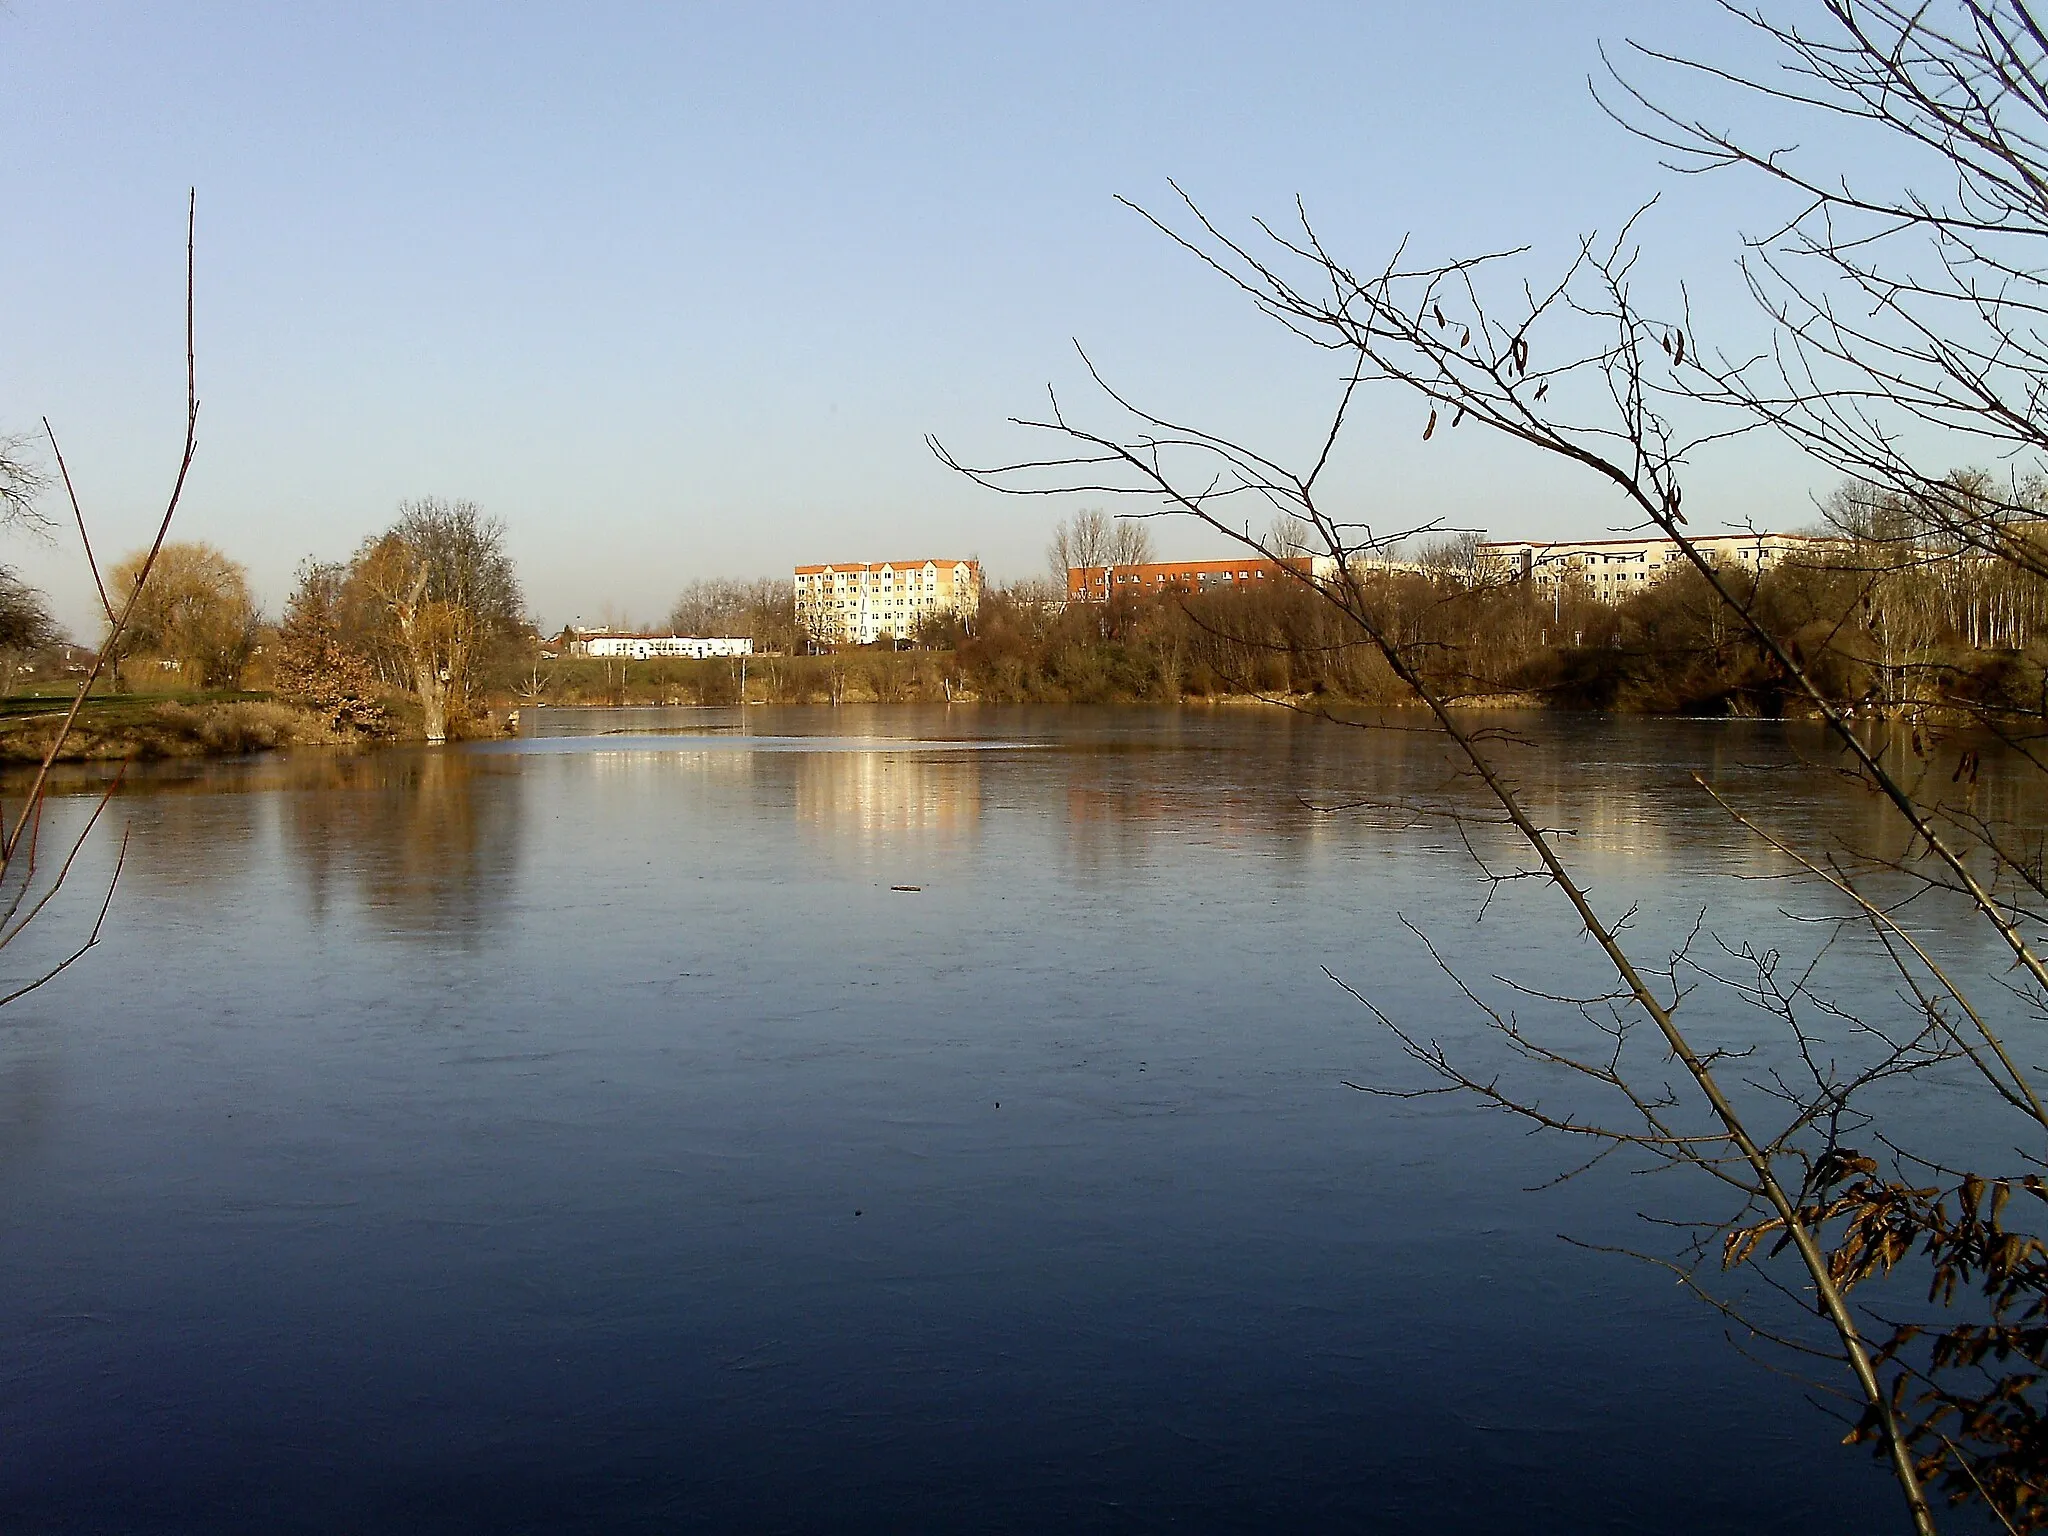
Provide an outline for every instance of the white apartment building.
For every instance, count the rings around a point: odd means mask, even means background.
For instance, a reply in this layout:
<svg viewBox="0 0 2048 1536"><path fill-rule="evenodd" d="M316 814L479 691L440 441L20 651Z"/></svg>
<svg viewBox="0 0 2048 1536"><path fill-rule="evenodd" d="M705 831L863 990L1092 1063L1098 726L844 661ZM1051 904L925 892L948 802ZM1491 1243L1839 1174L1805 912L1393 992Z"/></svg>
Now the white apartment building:
<svg viewBox="0 0 2048 1536"><path fill-rule="evenodd" d="M749 656L754 652L751 637L705 637L577 631L568 646L570 655L604 658L645 660L662 657L678 657L694 659Z"/></svg>
<svg viewBox="0 0 2048 1536"><path fill-rule="evenodd" d="M1567 541L1496 541L1481 543L1476 551L1481 576L1495 581L1525 579L1543 587L1575 578L1584 582L1592 595L1612 602L1644 590L1664 575L1688 563L1675 540L1663 536ZM1690 541L1713 561L1757 573L1803 555L1817 555L1829 541L1801 535L1777 533L1699 534Z"/></svg>
<svg viewBox="0 0 2048 1536"><path fill-rule="evenodd" d="M983 588L982 570L976 560L929 560L796 566L793 577L796 621L819 644L869 644L885 637L909 638L923 619L949 614L970 619L979 609Z"/></svg>

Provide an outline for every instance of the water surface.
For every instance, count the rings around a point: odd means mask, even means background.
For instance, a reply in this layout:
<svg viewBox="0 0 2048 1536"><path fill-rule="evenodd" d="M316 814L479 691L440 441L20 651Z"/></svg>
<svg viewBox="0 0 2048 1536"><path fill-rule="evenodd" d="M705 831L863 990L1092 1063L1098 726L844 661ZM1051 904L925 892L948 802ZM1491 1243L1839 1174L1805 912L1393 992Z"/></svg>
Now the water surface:
<svg viewBox="0 0 2048 1536"><path fill-rule="evenodd" d="M1574 1159L1463 1101L1366 1097L1345 1082L1417 1083L1391 1036L1324 973L1335 972L1406 1024L1474 1053L1494 1048L1404 919L1476 974L1606 985L1554 896L1479 879L1458 825L1423 812L1479 805L1431 740L1264 711L819 710L533 712L516 742L168 768L129 783L20 974L58 953L101 899L121 824L132 838L102 945L4 1014L0 1041L0 1527L25 1531L1208 1530L1817 1532L1895 1524L1890 1488L1791 1381L1732 1351L1718 1319L1641 1265L1559 1240L1636 1243L1667 1197L1616 1171L1529 1194ZM1610 909L1641 900L1641 941L1666 944L1711 904L1716 933L1782 932L1768 858L1690 784L1699 768L1813 836L1883 829L1808 738L1774 725L1539 720L1515 770ZM87 808L74 794L52 812L54 837Z"/></svg>

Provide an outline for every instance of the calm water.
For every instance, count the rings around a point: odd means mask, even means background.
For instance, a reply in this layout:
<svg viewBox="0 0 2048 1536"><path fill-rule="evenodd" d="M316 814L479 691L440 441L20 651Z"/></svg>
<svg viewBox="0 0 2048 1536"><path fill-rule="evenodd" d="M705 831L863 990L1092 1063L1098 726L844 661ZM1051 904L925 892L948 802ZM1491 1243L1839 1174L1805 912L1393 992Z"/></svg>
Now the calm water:
<svg viewBox="0 0 2048 1536"><path fill-rule="evenodd" d="M141 778L118 798L34 954L0 956L15 976L75 938L100 898L122 823L133 838L103 944L0 1025L0 1528L10 1531L1211 1530L1810 1532L1897 1528L1889 1487L1791 1381L1738 1356L1713 1316L1643 1265L1559 1240L1645 1242L1637 1211L1713 1213L1706 1193L1605 1172L1537 1194L1571 1152L1455 1100L1369 1098L1344 1081L1419 1082L1386 1032L1322 973L1327 966L1412 1027L1474 1054L1493 1049L1402 918L1473 973L1598 989L1596 958L1533 883L1487 895L1452 825L1413 812L1472 804L1430 740L1264 713L902 710L538 713L519 742L176 769ZM1766 859L1689 785L1697 766L1806 833L1878 824L1805 739L1772 726L1545 721L1517 769L1611 910L1641 899L1638 933L1653 948L1713 903L1716 933L1783 935Z"/></svg>

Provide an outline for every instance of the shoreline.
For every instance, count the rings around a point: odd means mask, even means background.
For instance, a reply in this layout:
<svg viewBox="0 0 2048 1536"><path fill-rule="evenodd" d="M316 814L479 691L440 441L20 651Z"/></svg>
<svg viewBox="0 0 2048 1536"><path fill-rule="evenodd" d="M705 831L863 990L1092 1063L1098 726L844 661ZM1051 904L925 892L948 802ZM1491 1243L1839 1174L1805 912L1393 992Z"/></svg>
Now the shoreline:
<svg viewBox="0 0 2048 1536"><path fill-rule="evenodd" d="M55 760L58 765L237 758L308 747L356 752L425 745L423 735L404 729L376 735L337 730L317 711L271 698L249 697L217 701L150 700L124 697L90 701ZM1273 695L1225 694L1184 697L1178 700L1038 701L989 700L963 691L950 698L858 699L789 701L756 699L687 704L668 700L498 704L462 723L449 744L516 737L521 715L630 710L840 709L845 708L1101 709L1280 710L1336 720L1354 711L1407 711L1420 705L1353 700L1326 694ZM1733 712L1654 716L1634 710L1568 708L1523 691L1477 694L1450 702L1456 712L1554 714L1578 717L1714 720L1815 719L1813 711L1777 716ZM18 773L38 766L69 702L49 710L0 720L0 774ZM1918 718L1940 725L1950 711L1934 703L1919 707Z"/></svg>

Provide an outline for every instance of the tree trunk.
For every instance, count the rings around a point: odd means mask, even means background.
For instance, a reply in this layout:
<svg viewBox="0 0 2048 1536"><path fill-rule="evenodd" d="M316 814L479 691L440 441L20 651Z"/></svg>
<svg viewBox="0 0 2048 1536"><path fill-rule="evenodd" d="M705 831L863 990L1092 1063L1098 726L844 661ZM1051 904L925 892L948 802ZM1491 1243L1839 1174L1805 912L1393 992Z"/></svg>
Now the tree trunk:
<svg viewBox="0 0 2048 1536"><path fill-rule="evenodd" d="M423 565L416 574L406 598L392 605L410 659L415 691L422 705L424 735L429 744L444 744L447 734L447 672L441 667L435 647L420 620L419 607L424 595L429 574Z"/></svg>
<svg viewBox="0 0 2048 1536"><path fill-rule="evenodd" d="M430 654L416 659L414 667L416 691L422 705L424 734L428 744L442 744L447 738L446 685Z"/></svg>

